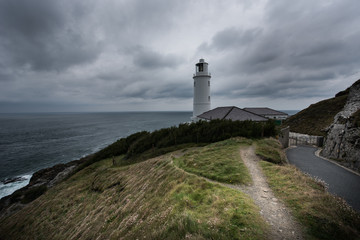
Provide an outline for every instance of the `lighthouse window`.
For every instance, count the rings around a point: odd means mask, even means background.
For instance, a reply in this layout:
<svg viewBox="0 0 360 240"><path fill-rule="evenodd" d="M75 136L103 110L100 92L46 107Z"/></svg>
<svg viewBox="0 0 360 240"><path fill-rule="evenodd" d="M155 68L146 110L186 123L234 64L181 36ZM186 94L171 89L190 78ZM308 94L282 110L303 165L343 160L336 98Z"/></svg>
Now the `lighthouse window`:
<svg viewBox="0 0 360 240"><path fill-rule="evenodd" d="M199 64L199 72L203 72L203 64L201 64L203 63Z"/></svg>
<svg viewBox="0 0 360 240"><path fill-rule="evenodd" d="M210 81L208 81L208 86L210 86Z"/></svg>
<svg viewBox="0 0 360 240"><path fill-rule="evenodd" d="M196 86L196 82L194 80L194 88Z"/></svg>
<svg viewBox="0 0 360 240"><path fill-rule="evenodd" d="M208 100L210 103L210 96L208 96Z"/></svg>

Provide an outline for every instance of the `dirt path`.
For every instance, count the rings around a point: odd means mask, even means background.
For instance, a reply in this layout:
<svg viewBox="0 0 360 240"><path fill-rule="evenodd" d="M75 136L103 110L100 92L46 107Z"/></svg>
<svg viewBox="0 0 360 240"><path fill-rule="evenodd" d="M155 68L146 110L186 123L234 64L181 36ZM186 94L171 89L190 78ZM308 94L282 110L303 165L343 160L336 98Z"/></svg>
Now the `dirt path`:
<svg viewBox="0 0 360 240"><path fill-rule="evenodd" d="M240 151L241 157L249 171L253 180L253 186L227 185L230 187L239 189L248 194L260 208L260 213L269 224L271 227L271 239L303 239L302 235L301 228L297 222L295 222L289 211L282 202L275 197L272 191L269 187L263 174L261 169L258 164L259 158L256 156L253 146L248 147L242 147Z"/></svg>
<svg viewBox="0 0 360 240"><path fill-rule="evenodd" d="M282 202L275 197L272 191L269 187L258 163L260 160L256 155L253 145L248 147L241 147L240 152L241 158L248 169L253 181L253 184L249 186L228 184L219 182L204 177L200 177L210 182L215 183L244 192L249 195L260 209L260 213L271 228L269 239L277 240L284 239L304 239L302 234L301 227L293 218L290 212ZM183 155L185 152L175 152L170 156L177 158ZM179 168L174 164L174 166L182 171L185 171L183 169ZM199 177L198 175L187 172L189 174Z"/></svg>

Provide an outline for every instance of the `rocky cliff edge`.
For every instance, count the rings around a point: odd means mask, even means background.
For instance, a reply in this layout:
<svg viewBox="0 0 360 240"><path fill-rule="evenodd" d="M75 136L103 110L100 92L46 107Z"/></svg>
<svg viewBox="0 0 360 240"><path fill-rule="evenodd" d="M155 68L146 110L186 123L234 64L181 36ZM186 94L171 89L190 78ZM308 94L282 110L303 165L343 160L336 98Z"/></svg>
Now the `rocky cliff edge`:
<svg viewBox="0 0 360 240"><path fill-rule="evenodd" d="M360 172L360 126L359 122L360 108L360 80L357 80L349 89L349 94L345 105L342 111L335 115L333 123L327 128L327 134L322 155L325 157L338 160L341 164L356 171Z"/></svg>

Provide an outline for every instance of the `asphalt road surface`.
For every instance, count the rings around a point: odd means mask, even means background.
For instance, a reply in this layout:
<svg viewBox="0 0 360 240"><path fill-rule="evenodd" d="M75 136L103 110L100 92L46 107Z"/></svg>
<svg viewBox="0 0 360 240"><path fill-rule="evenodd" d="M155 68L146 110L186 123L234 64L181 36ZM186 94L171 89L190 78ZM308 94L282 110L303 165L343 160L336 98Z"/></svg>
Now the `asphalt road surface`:
<svg viewBox="0 0 360 240"><path fill-rule="evenodd" d="M294 165L304 172L309 174L314 177L317 177L326 182L329 186L329 192L336 195L341 197L346 200L346 202L356 210L360 213L360 176L353 173L335 164L318 157L315 154L317 148L308 146L298 146L295 148L291 148L286 151L287 157L290 163Z"/></svg>

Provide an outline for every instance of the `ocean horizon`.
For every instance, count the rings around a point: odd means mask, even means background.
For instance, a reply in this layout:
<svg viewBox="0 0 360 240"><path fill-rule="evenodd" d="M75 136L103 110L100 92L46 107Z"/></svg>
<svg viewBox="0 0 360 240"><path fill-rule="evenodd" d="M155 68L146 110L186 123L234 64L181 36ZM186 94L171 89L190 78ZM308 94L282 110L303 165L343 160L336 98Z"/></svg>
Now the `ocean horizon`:
<svg viewBox="0 0 360 240"><path fill-rule="evenodd" d="M18 189L27 185L33 173L41 169L47 168L61 163L65 163L76 160L98 151L119 139L140 131L151 131L172 126L176 126L181 123L189 122L192 115L192 111L178 111L168 112L164 111L148 112L65 112L61 113L57 112L51 113L0 113L0 198L4 197L11 194ZM280 110L291 115L295 114L299 110ZM10 179L16 179L16 181L6 182Z"/></svg>

